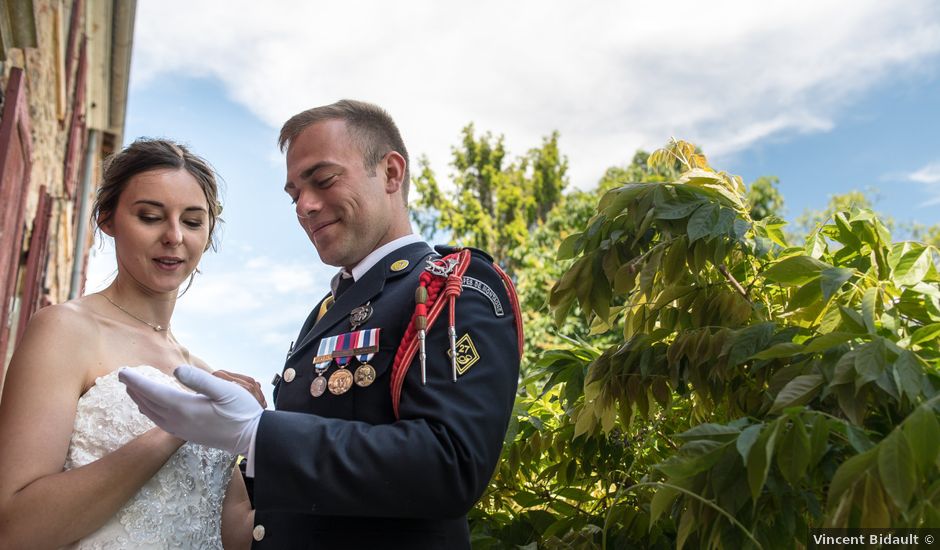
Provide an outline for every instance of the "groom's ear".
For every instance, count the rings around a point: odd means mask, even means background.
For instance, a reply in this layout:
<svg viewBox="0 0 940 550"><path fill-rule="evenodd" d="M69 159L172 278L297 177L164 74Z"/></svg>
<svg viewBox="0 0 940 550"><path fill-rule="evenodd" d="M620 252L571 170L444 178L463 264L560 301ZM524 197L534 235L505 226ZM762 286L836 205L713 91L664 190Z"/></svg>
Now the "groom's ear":
<svg viewBox="0 0 940 550"><path fill-rule="evenodd" d="M387 194L393 194L400 191L403 185L405 172L406 162L403 156L399 153L395 151L390 151L386 155L381 163L385 178L385 189Z"/></svg>

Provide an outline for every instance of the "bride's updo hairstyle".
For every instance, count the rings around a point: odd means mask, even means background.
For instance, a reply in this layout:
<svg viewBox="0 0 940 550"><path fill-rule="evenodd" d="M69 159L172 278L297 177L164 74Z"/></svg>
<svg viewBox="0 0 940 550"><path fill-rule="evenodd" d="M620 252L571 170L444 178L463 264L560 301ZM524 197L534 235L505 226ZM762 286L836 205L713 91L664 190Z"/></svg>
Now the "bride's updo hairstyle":
<svg viewBox="0 0 940 550"><path fill-rule="evenodd" d="M216 249L215 229L217 221L221 221L220 215L222 210L215 173L207 161L189 151L185 146L166 139L140 138L121 151L114 154L105 160L102 184L98 187L92 211L92 219L99 228L111 219L122 193L134 176L153 170L164 169L184 169L197 181L207 199L209 226L209 237L207 248Z"/></svg>

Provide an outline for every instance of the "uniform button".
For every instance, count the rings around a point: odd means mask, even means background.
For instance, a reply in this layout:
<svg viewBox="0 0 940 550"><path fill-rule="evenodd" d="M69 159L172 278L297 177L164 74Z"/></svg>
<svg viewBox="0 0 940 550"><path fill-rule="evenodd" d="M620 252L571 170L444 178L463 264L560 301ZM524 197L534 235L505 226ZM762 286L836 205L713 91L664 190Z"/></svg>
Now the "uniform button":
<svg viewBox="0 0 940 550"><path fill-rule="evenodd" d="M289 383L293 381L296 375L296 371L292 368L289 368L284 371L283 378L285 382Z"/></svg>
<svg viewBox="0 0 940 550"><path fill-rule="evenodd" d="M260 541L264 538L265 534L265 529L263 525L259 524L254 527L252 534L255 541Z"/></svg>

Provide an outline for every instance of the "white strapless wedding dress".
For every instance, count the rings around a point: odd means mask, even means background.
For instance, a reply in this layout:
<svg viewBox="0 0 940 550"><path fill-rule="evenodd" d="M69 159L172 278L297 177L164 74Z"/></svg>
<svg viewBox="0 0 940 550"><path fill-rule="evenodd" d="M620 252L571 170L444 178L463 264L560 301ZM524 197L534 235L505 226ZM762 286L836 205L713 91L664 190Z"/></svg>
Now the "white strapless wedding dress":
<svg viewBox="0 0 940 550"><path fill-rule="evenodd" d="M229 453L187 442L166 463L111 519L95 532L68 547L72 549L165 549L169 548L222 549L220 530L222 503L234 465L235 457ZM89 463L119 448L137 436L154 427L153 423L141 413L127 394L115 371L97 379L95 384L79 400L65 468L72 469ZM150 366L134 367L148 377L172 384L178 384L174 378Z"/></svg>

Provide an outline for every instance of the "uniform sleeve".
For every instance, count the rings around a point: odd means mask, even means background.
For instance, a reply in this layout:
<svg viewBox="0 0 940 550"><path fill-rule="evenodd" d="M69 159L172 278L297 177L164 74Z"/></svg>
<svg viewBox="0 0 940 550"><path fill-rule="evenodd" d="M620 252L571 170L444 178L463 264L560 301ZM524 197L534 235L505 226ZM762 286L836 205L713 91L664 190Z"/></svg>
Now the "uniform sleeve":
<svg viewBox="0 0 940 550"><path fill-rule="evenodd" d="M422 386L417 355L408 371L401 394L399 422L379 425L284 411L266 411L261 419L257 436L255 462L255 503L258 511L289 511L328 515L427 518L450 518L465 515L481 496L497 464L516 393L519 368L517 336L513 313L503 281L485 261L474 256L465 275L476 281L474 289L465 286L456 303L456 327L462 375L452 382L446 307L430 331L427 340L427 385Z"/></svg>

